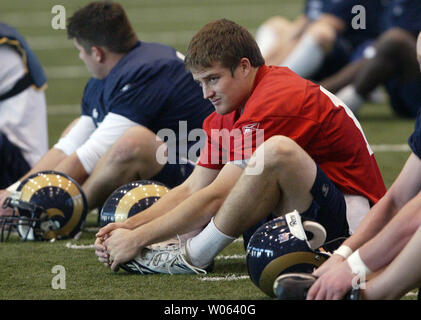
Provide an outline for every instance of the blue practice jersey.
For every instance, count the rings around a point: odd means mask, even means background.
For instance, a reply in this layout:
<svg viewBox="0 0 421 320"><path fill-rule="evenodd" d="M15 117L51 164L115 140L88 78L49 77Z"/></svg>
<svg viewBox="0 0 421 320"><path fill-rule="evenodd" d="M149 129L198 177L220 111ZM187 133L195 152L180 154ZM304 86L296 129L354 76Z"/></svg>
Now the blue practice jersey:
<svg viewBox="0 0 421 320"><path fill-rule="evenodd" d="M421 112L419 111L416 118L415 127L414 131L408 140L409 145L413 153L417 155L417 157L421 159Z"/></svg>
<svg viewBox="0 0 421 320"><path fill-rule="evenodd" d="M421 0L387 0L387 8L384 15L384 24L386 30L393 27L398 27L407 30L416 34L421 30Z"/></svg>
<svg viewBox="0 0 421 320"><path fill-rule="evenodd" d="M345 29L343 37L347 39L354 48L363 43L376 38L382 32L382 20L384 7L384 3L380 0L329 0L324 5L324 13L331 14L344 21L345 25ZM361 19L365 19L365 26L363 22ZM365 12L365 17L360 13Z"/></svg>
<svg viewBox="0 0 421 320"><path fill-rule="evenodd" d="M307 17L310 21L312 21L317 20L324 11L326 7L326 4L331 1L329 0L307 0L305 3L303 12Z"/></svg>
<svg viewBox="0 0 421 320"><path fill-rule="evenodd" d="M107 114L111 112L125 117L148 128L156 134L162 129L169 129L175 134L178 154L180 141L186 141L188 150L196 141L187 141L187 136L180 129L180 121L184 122L187 133L196 128L201 128L204 119L214 110L210 101L203 99L201 87L193 80L192 75L185 70L183 60L178 57L176 50L168 46L160 44L143 42L139 42L112 69L105 79L100 80L91 78L86 85L82 101L82 115L91 116L96 126L101 123Z"/></svg>

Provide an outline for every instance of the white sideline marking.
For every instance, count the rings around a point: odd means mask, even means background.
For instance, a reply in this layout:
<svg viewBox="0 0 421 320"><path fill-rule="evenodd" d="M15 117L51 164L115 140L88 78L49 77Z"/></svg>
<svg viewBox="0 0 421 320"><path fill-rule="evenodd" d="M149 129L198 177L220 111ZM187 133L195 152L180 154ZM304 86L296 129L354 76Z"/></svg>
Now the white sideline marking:
<svg viewBox="0 0 421 320"><path fill-rule="evenodd" d="M409 292L404 296L409 297L411 297L419 295L418 294L418 292Z"/></svg>
<svg viewBox="0 0 421 320"><path fill-rule="evenodd" d="M80 245L72 244L71 242L67 242L66 244L66 248L73 249L94 249L94 244L88 245Z"/></svg>
<svg viewBox="0 0 421 320"><path fill-rule="evenodd" d="M234 255L223 256L218 256L214 259L217 260L225 260L240 259L244 259L246 257L243 253L243 255L236 254Z"/></svg>
<svg viewBox="0 0 421 320"><path fill-rule="evenodd" d="M232 281L241 280L250 279L250 277L245 275L243 276L237 276L233 274L234 275L230 275L223 277L198 277L197 280L202 281Z"/></svg>
<svg viewBox="0 0 421 320"><path fill-rule="evenodd" d="M411 150L408 144L382 144L378 145L373 145L372 148L374 152L400 152L411 151Z"/></svg>

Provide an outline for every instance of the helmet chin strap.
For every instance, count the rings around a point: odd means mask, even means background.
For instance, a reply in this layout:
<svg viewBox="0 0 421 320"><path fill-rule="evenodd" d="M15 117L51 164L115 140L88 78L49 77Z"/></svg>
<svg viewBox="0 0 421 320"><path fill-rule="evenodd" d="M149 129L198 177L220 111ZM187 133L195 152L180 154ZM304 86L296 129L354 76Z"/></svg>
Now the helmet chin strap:
<svg viewBox="0 0 421 320"><path fill-rule="evenodd" d="M301 217L298 211L295 210L285 215L286 220L290 231L295 237L301 240L306 241L310 249L314 250L319 248L325 243L327 235L325 228L320 224L316 222L312 221L306 221L302 222ZM313 238L310 240L308 240L305 231L307 231L313 234Z"/></svg>

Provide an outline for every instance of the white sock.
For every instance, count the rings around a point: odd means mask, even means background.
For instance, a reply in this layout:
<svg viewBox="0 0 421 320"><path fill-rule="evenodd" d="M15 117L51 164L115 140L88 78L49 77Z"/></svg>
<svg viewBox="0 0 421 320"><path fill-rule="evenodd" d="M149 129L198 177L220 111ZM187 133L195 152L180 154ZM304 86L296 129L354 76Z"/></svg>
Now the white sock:
<svg viewBox="0 0 421 320"><path fill-rule="evenodd" d="M325 54L321 46L317 42L315 38L310 34L306 34L299 42L294 49L281 64L281 66L285 66L289 68L295 72L299 75L304 78L309 78L319 69L322 64L324 60Z"/></svg>
<svg viewBox="0 0 421 320"><path fill-rule="evenodd" d="M195 266L200 267L205 267L209 265L217 254L221 251L233 241L237 238L228 236L218 230L214 223L212 218L210 222L201 233L194 237L188 240L186 244L186 248L187 254L191 263Z"/></svg>
<svg viewBox="0 0 421 320"><path fill-rule="evenodd" d="M357 112L363 104L364 102L364 98L356 92L355 86L351 85L347 85L336 93L336 96L345 103L345 104L353 113L357 113Z"/></svg>
<svg viewBox="0 0 421 320"><path fill-rule="evenodd" d="M272 49L276 44L278 40L278 35L274 29L270 26L266 25L262 25L257 29L255 39L258 45L263 57L265 57Z"/></svg>

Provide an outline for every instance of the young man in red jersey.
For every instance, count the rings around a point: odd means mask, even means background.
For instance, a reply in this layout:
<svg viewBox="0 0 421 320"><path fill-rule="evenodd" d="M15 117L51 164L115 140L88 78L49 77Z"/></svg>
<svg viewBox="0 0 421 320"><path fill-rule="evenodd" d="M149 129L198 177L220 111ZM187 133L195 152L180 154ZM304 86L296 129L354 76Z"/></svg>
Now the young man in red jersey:
<svg viewBox="0 0 421 320"><path fill-rule="evenodd" d="M358 122L350 111L333 95L319 86L300 77L287 68L266 66L255 41L247 30L233 22L222 19L207 24L191 40L185 60L186 67L191 70L194 78L202 87L204 97L213 103L215 110L205 121L203 127L207 135L206 145L202 150L199 162L191 176L180 186L174 189L144 212L121 223L109 224L97 233L96 253L100 261L110 265L114 271L120 265L140 273L204 273L217 254L242 233L246 244L257 226L268 219L285 214L295 209L303 216L321 223L327 229L327 240L348 236L356 227L369 209L386 191L372 151ZM205 229L177 249L145 249L149 245L203 227ZM160 263L152 264L159 258Z"/></svg>

